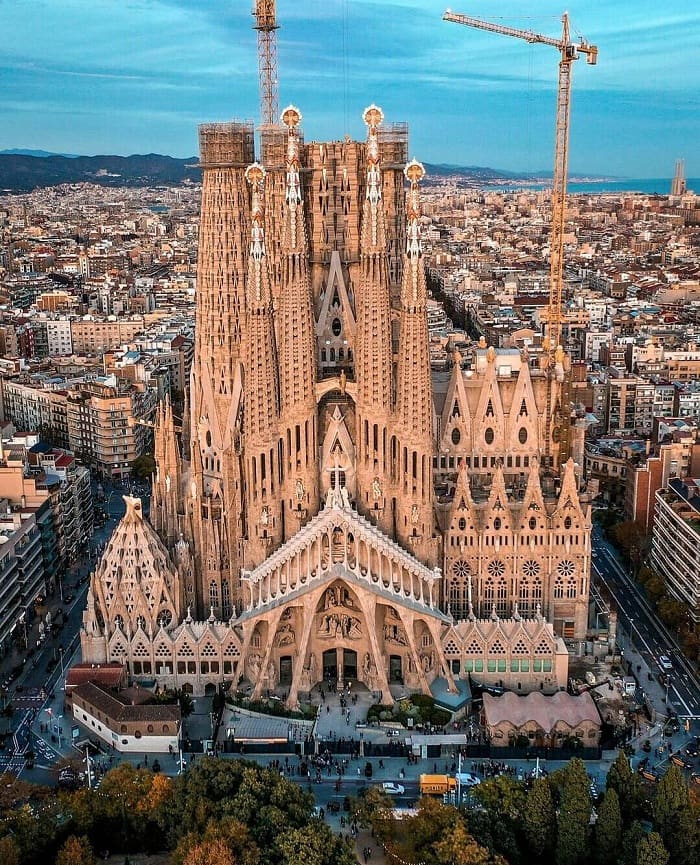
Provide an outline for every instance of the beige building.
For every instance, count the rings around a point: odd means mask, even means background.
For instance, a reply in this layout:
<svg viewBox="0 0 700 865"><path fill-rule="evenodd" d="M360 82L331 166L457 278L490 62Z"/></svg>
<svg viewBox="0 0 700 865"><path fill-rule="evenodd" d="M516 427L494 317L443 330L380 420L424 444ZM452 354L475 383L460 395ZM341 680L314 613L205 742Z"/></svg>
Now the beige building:
<svg viewBox="0 0 700 865"><path fill-rule="evenodd" d="M112 376L98 380L82 382L69 389L67 397L67 421L70 447L82 461L94 467L100 475L109 478L128 477L131 472L131 463L145 452L150 431L147 423L155 408L155 393L144 386L136 386ZM146 425L138 422L146 419Z"/></svg>
<svg viewBox="0 0 700 865"><path fill-rule="evenodd" d="M72 351L77 354L101 354L131 341L147 327L143 316L136 316L131 318L117 317L112 316L108 319L100 320L89 317L83 319L71 321L71 333Z"/></svg>
<svg viewBox="0 0 700 865"><path fill-rule="evenodd" d="M582 431L569 423L565 385L571 364L563 351L495 350L484 343L467 358L454 351L450 371L431 374L425 276L420 231L422 165L406 161L407 139L404 125L384 126L377 106L366 109L367 140L303 144L298 127L300 113L291 106L283 114L284 125L263 135L264 168L254 162L252 125L232 123L201 126L200 145L204 175L197 283L196 340L185 425L179 438L169 405L159 411L156 432L157 467L149 526L136 500L127 499L127 512L93 577L82 633L83 660L99 664L124 658L131 672L199 692L246 683L254 695L277 689L291 707L319 683L351 681L374 692L458 690L460 679L497 683L514 689L556 691L566 683L567 651L562 638L585 639L590 571L590 507L579 498L574 452L582 462Z"/></svg>
<svg viewBox="0 0 700 865"><path fill-rule="evenodd" d="M563 691L550 696L532 692L525 697L509 692L497 698L486 693L483 697L483 721L492 746L500 747L513 746L519 739L526 739L530 745L552 748L562 747L575 738L584 748L597 748L600 742L601 728L601 719L595 703L588 691L575 697Z"/></svg>

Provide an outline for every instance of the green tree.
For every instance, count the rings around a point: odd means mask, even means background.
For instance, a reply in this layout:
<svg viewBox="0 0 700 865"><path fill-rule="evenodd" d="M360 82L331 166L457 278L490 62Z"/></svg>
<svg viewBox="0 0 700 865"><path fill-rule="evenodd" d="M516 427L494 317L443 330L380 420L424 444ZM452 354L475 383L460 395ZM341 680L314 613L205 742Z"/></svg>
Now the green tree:
<svg viewBox="0 0 700 865"><path fill-rule="evenodd" d="M484 781L474 789L474 797L490 811L500 815L504 815L515 819L519 818L522 814L526 799L526 792L523 783L505 775L500 775Z"/></svg>
<svg viewBox="0 0 700 865"><path fill-rule="evenodd" d="M625 832L622 841L622 850L620 858L620 865L637 865L637 848L640 842L646 835L645 829L639 821L635 820Z"/></svg>
<svg viewBox="0 0 700 865"><path fill-rule="evenodd" d="M60 850L56 859L56 865L97 865L97 861L89 841L85 836L78 837L74 836L70 836Z"/></svg>
<svg viewBox="0 0 700 865"><path fill-rule="evenodd" d="M606 792L598 811L598 817L594 828L595 848L596 858L601 865L614 865L617 861L622 842L622 819L618 796L614 788L610 787Z"/></svg>
<svg viewBox="0 0 700 865"><path fill-rule="evenodd" d="M286 865L355 865L356 858L348 843L344 841L325 824L320 823L310 831L309 827L302 829L290 829L278 839L278 848L282 855L281 859L275 860Z"/></svg>
<svg viewBox="0 0 700 865"><path fill-rule="evenodd" d="M659 783L654 801L653 810L655 829L660 835L675 865L693 865L697 862L698 844L698 826L691 809L687 784L679 768L672 765Z"/></svg>
<svg viewBox="0 0 700 865"><path fill-rule="evenodd" d="M669 853L666 848L660 835L654 831L640 840L637 846L636 861L636 865L668 865L669 859Z"/></svg>
<svg viewBox="0 0 700 865"><path fill-rule="evenodd" d="M586 860L591 810L589 791L589 781L583 761L578 758L573 758L564 770L559 813L557 823L557 837L556 858L558 865L578 865Z"/></svg>
<svg viewBox="0 0 700 865"><path fill-rule="evenodd" d="M527 796L523 813L523 830L530 851L537 859L554 849L556 833L556 813L550 785L547 779L536 779Z"/></svg>
<svg viewBox="0 0 700 865"><path fill-rule="evenodd" d="M624 751L620 750L615 761L610 767L606 780L606 789L612 789L616 792L624 825L628 826L640 816L640 809L644 798L640 779L637 773L632 771L628 758Z"/></svg>
<svg viewBox="0 0 700 865"><path fill-rule="evenodd" d="M495 865L499 863L507 864L501 856L493 856L488 849L479 845L474 838L470 835L462 822L457 822L449 833L434 844L437 865Z"/></svg>
<svg viewBox="0 0 700 865"><path fill-rule="evenodd" d="M131 464L131 469L134 475L141 479L148 479L153 475L156 469L154 455L150 453L145 453L135 459Z"/></svg>

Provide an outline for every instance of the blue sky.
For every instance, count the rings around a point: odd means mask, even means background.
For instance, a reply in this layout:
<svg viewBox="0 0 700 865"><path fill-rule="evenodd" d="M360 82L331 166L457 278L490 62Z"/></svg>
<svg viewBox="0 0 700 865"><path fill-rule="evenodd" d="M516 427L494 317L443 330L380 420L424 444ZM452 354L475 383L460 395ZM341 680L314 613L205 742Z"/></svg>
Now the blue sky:
<svg viewBox="0 0 700 865"><path fill-rule="evenodd" d="M251 29L252 0L0 0L0 149L20 147L86 154L152 152L191 157L196 151L196 126L205 121L259 117L256 35ZM302 109L307 140L363 136L362 109L373 100L383 108L387 119L410 122L411 155L428 162L445 162L534 171L551 166L558 53L555 49L440 21L448 0L277 0L280 106L293 102ZM503 0L451 0L454 11L559 36L561 11L568 6L573 27L601 49L598 67L589 67L582 58L574 67L570 170L637 177L670 177L676 157L685 157L687 176L700 175L700 4L693 0Z"/></svg>

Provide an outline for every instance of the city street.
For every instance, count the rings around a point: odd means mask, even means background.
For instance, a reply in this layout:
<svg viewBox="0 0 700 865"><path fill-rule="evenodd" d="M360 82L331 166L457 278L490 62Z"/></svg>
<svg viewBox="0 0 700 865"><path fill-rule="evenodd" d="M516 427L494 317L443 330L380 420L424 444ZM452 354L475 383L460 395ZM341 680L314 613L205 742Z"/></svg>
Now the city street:
<svg viewBox="0 0 700 865"><path fill-rule="evenodd" d="M620 625L646 662L651 673L657 680L661 680L660 657L665 655L671 659L674 671L665 677L662 686L667 690L667 709L681 717L700 720L700 681L679 649L675 640L651 608L638 585L634 581L599 528L593 527L593 557L592 562L593 580L603 585L617 607Z"/></svg>

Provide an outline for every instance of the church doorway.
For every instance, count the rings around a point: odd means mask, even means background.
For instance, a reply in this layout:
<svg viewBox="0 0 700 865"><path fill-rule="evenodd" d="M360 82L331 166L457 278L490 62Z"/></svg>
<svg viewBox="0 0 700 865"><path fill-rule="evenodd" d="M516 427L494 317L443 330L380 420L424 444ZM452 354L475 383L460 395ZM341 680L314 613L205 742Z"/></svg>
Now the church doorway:
<svg viewBox="0 0 700 865"><path fill-rule="evenodd" d="M357 679L357 652L349 649L343 649L343 677L345 680L352 679Z"/></svg>
<svg viewBox="0 0 700 865"><path fill-rule="evenodd" d="M285 686L291 685L292 681L293 668L292 667L292 656L289 655L280 657L279 666L279 681L280 685Z"/></svg>
<svg viewBox="0 0 700 865"><path fill-rule="evenodd" d="M389 677L390 683L403 684L402 663L402 657L397 655L390 655Z"/></svg>
<svg viewBox="0 0 700 865"><path fill-rule="evenodd" d="M205 696L213 696L216 694L217 690L216 684L210 682L205 684Z"/></svg>
<svg viewBox="0 0 700 865"><path fill-rule="evenodd" d="M337 653L335 648L323 652L323 677L324 681L328 682L337 680L338 673L337 664Z"/></svg>

